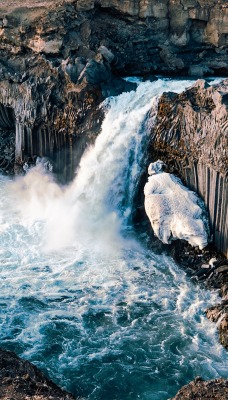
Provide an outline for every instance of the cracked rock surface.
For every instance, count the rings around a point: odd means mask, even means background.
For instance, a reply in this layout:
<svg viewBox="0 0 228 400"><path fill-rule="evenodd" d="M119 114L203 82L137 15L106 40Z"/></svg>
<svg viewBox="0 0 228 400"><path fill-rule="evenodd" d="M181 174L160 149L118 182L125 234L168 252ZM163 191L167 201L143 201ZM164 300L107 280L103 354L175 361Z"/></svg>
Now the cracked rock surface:
<svg viewBox="0 0 228 400"><path fill-rule="evenodd" d="M34 365L27 361L21 359L11 352L0 349L0 399L3 400L72 400L76 399L72 395L61 389L56 385L44 376L44 374L37 369Z"/></svg>
<svg viewBox="0 0 228 400"><path fill-rule="evenodd" d="M199 377L187 385L180 389L180 390L177 394L172 400L205 400L226 400L228 397L228 379L217 379L209 381L204 381Z"/></svg>

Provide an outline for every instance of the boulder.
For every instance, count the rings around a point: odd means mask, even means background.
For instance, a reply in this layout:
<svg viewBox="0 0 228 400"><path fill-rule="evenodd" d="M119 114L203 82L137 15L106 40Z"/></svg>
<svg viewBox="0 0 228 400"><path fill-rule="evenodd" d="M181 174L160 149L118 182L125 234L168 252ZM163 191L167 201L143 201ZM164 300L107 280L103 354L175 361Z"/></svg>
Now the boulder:
<svg viewBox="0 0 228 400"><path fill-rule="evenodd" d="M21 359L14 353L0 349L0 396L1 400L7 400L11 399L16 400L49 400L53 399L58 400L74 400L75 398L69 393L61 389L43 374L39 369L29 362Z"/></svg>
<svg viewBox="0 0 228 400"><path fill-rule="evenodd" d="M207 318L213 322L217 323L217 327L219 331L219 338L222 345L226 348L228 348L228 300L223 300L221 303L211 307L206 310L206 314Z"/></svg>
<svg viewBox="0 0 228 400"><path fill-rule="evenodd" d="M192 399L197 400L209 399L218 400L226 400L228 397L228 379L216 379L208 381L204 381L202 378L198 377L187 385L180 389L178 393L170 400L188 400Z"/></svg>

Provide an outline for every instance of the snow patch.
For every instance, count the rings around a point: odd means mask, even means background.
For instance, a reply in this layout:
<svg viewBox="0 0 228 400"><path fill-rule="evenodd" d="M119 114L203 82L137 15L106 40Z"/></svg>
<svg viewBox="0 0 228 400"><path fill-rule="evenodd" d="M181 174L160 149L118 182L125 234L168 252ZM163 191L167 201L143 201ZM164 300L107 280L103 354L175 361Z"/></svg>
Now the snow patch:
<svg viewBox="0 0 228 400"><path fill-rule="evenodd" d="M185 187L179 178L169 173L163 172L164 163L159 160L149 165L148 172L150 176L144 188L145 200L145 211L150 221L155 234L162 242L167 244L176 239L182 239L187 241L193 246L197 246L201 249L207 245L209 228L206 216L206 212L203 201L192 191Z"/></svg>

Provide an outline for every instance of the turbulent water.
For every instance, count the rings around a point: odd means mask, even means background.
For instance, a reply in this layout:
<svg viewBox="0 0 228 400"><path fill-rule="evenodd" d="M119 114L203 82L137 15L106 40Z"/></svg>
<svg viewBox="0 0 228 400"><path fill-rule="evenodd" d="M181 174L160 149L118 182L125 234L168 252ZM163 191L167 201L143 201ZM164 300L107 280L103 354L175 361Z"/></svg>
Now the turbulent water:
<svg viewBox="0 0 228 400"><path fill-rule="evenodd" d="M192 83L187 81L158 80L139 84L137 91L121 95L106 102L107 112L100 135L95 144L82 159L78 173L73 183L67 187L58 187L50 174L46 174L40 165L28 172L26 176L13 181L6 177L0 177L0 265L1 287L0 296L1 346L14 351L33 362L47 372L53 380L75 394L88 399L107 400L164 400L175 394L179 387L198 375L208 379L227 375L228 355L218 343L216 327L204 317L203 309L217 301L217 294L199 288L165 255L156 255L147 249L142 238L132 235L130 223L131 203L146 140L148 127L152 124L156 110L157 98L164 90L181 91Z"/></svg>

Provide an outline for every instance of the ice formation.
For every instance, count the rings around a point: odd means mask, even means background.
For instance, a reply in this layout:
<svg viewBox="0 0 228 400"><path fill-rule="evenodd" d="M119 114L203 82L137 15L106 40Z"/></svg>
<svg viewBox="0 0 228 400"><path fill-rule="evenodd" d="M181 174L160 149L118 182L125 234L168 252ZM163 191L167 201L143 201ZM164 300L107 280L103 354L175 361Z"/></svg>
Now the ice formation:
<svg viewBox="0 0 228 400"><path fill-rule="evenodd" d="M198 196L183 185L179 178L169 173L163 172L164 163L159 160L150 164L148 170L149 178L144 188L145 200L145 210L150 221L155 234L163 243L169 243L176 239L183 239L187 241L193 246L197 246L201 249L207 245L208 241L208 225L205 208L203 202Z"/></svg>

